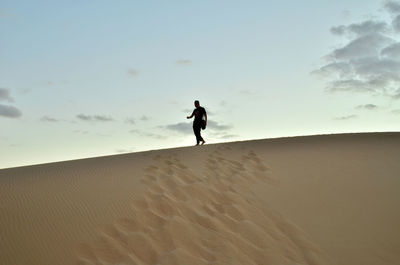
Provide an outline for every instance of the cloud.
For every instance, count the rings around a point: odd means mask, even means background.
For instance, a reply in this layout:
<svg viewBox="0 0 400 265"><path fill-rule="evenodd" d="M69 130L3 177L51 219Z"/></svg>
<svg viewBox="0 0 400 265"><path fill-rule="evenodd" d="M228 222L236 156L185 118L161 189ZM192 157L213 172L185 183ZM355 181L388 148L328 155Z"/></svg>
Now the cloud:
<svg viewBox="0 0 400 265"><path fill-rule="evenodd" d="M169 130L184 134L193 134L192 124L188 122L182 122L180 123L172 124L164 126L161 126L161 128L165 128Z"/></svg>
<svg viewBox="0 0 400 265"><path fill-rule="evenodd" d="M396 32L400 32L400 15L397 15L392 21L392 26Z"/></svg>
<svg viewBox="0 0 400 265"><path fill-rule="evenodd" d="M31 92L31 89L27 88L17 88L17 92L20 94L26 94Z"/></svg>
<svg viewBox="0 0 400 265"><path fill-rule="evenodd" d="M245 95L254 95L258 94L258 91L249 89L243 89L238 92Z"/></svg>
<svg viewBox="0 0 400 265"><path fill-rule="evenodd" d="M80 114L76 116L78 118L82 120L88 121L92 120L92 116L87 115L83 114Z"/></svg>
<svg viewBox="0 0 400 265"><path fill-rule="evenodd" d="M338 78L343 78L347 76L348 76L352 69L350 65L346 62L333 62L321 67L321 68L312 72L314 74L315 74L319 75L323 77L328 77L332 76Z"/></svg>
<svg viewBox="0 0 400 265"><path fill-rule="evenodd" d="M381 33L385 32L389 29L389 25L384 21L383 21L366 20L366 21L359 23L354 23L347 26L343 25L342 25L336 27L332 27L330 30L331 33L335 35L345 35L345 34L358 36L362 36L368 34L373 34L377 32L381 32Z"/></svg>
<svg viewBox="0 0 400 265"><path fill-rule="evenodd" d="M385 1L384 6L385 9L391 13L395 14L400 13L400 3L396 1Z"/></svg>
<svg viewBox="0 0 400 265"><path fill-rule="evenodd" d="M134 151L136 149L134 148L130 148L128 149L116 149L116 153L130 153Z"/></svg>
<svg viewBox="0 0 400 265"><path fill-rule="evenodd" d="M335 35L344 35L346 31L346 27L342 25L334 27L333 26L330 30L331 33Z"/></svg>
<svg viewBox="0 0 400 265"><path fill-rule="evenodd" d="M160 128L165 128L169 130L177 132L183 134L193 134L192 122L179 122L181 123L172 124L164 126L160 126ZM219 124L219 123L212 120L208 120L207 123L207 130L222 131L227 131L233 128L233 126L231 125L227 125Z"/></svg>
<svg viewBox="0 0 400 265"><path fill-rule="evenodd" d="M359 105L354 108L359 109L373 110L378 108L378 106L373 104L365 104L363 105Z"/></svg>
<svg viewBox="0 0 400 265"><path fill-rule="evenodd" d="M391 24L393 28L396 32L400 32L400 2L396 1L386 1L384 4L384 8L395 17L393 19L391 23Z"/></svg>
<svg viewBox="0 0 400 265"><path fill-rule="evenodd" d="M125 121L125 123L134 124L136 124L136 119L134 118L127 118ZM141 121L148 121L152 118L151 117L143 115L139 118L137 118Z"/></svg>
<svg viewBox="0 0 400 265"><path fill-rule="evenodd" d="M212 131L209 135L214 138L219 139L230 139L239 137L239 135L233 134L228 133L223 131Z"/></svg>
<svg viewBox="0 0 400 265"><path fill-rule="evenodd" d="M6 117L9 118L17 118L21 116L22 114L22 112L20 110L13 106L9 105L4 105L0 104L0 116Z"/></svg>
<svg viewBox="0 0 400 265"><path fill-rule="evenodd" d="M381 55L387 58L389 58L400 59L400 42L398 42L388 46L381 50Z"/></svg>
<svg viewBox="0 0 400 265"><path fill-rule="evenodd" d="M3 101L14 102L13 98L10 95L10 90L5 88L0 88L0 101Z"/></svg>
<svg viewBox="0 0 400 265"><path fill-rule="evenodd" d="M86 130L78 130L80 129L72 131L75 133L82 134L87 134L90 132Z"/></svg>
<svg viewBox="0 0 400 265"><path fill-rule="evenodd" d="M135 119L133 118L127 118L125 121L125 123L131 124L135 124Z"/></svg>
<svg viewBox="0 0 400 265"><path fill-rule="evenodd" d="M350 18L351 14L352 13L348 10L344 10L341 12L341 16L346 19Z"/></svg>
<svg viewBox="0 0 400 265"><path fill-rule="evenodd" d="M216 135L215 134L216 138L221 139L230 139L239 137L239 135L231 134L227 134L223 133L223 134Z"/></svg>
<svg viewBox="0 0 400 265"><path fill-rule="evenodd" d="M346 115L348 116L335 117L334 120L346 120L353 119L359 117L356 115Z"/></svg>
<svg viewBox="0 0 400 265"><path fill-rule="evenodd" d="M396 110L392 110L391 113L396 115L400 115L400 109L394 109Z"/></svg>
<svg viewBox="0 0 400 265"><path fill-rule="evenodd" d="M150 132L145 132L135 129L131 130L128 132L132 133L142 136L151 138L156 139L164 139L168 138L167 136L163 135Z"/></svg>
<svg viewBox="0 0 400 265"><path fill-rule="evenodd" d="M99 121L113 121L113 118L107 116L99 115L94 115L93 118L94 120Z"/></svg>
<svg viewBox="0 0 400 265"><path fill-rule="evenodd" d="M351 60L369 57L374 57L379 55L380 50L386 46L395 42L394 39L390 38L378 33L373 33L361 36L349 42L348 44L341 48L335 49L329 56L334 60Z"/></svg>
<svg viewBox="0 0 400 265"><path fill-rule="evenodd" d="M177 59L176 64L181 65L191 65L192 63L193 62L189 59L179 59L181 60L178 60Z"/></svg>
<svg viewBox="0 0 400 265"><path fill-rule="evenodd" d="M57 122L60 121L56 119L48 116L43 116L40 120L40 121L47 122Z"/></svg>
<svg viewBox="0 0 400 265"><path fill-rule="evenodd" d="M150 117L144 115L139 119L142 121L146 121L150 120Z"/></svg>
<svg viewBox="0 0 400 265"><path fill-rule="evenodd" d="M6 117L9 118L17 118L21 116L23 114L22 113L19 109L15 107L10 105L6 105L0 104L0 116ZM10 95L10 90L5 88L0 88L0 101L14 102L14 100Z"/></svg>
<svg viewBox="0 0 400 265"><path fill-rule="evenodd" d="M219 123L212 120L208 120L207 122L207 126L208 128L213 130L224 131L232 129L234 127L231 125L227 125L219 124Z"/></svg>
<svg viewBox="0 0 400 265"><path fill-rule="evenodd" d="M239 135L230 134L226 134L222 136L219 138L226 139L230 139L239 137Z"/></svg>
<svg viewBox="0 0 400 265"><path fill-rule="evenodd" d="M345 36L346 41L342 46L334 50L324 57L326 61L324 65L313 71L312 74L323 78L327 80L325 89L329 92L347 92L368 93L385 96L395 99L400 99L400 42L395 32L400 29L400 15L397 15L392 22L371 20L366 20L360 23L355 23L348 25L342 25L331 28L331 34ZM393 14L400 13L400 2L386 1L384 5L385 9ZM397 18L398 20L398 29L397 26Z"/></svg>
<svg viewBox="0 0 400 265"><path fill-rule="evenodd" d="M129 75L133 77L135 77L140 73L135 69L130 68L130 70L129 68L127 72L128 74Z"/></svg>
<svg viewBox="0 0 400 265"><path fill-rule="evenodd" d="M100 121L102 122L113 121L114 119L108 116L100 115L90 115L80 114L76 115L77 118L85 121Z"/></svg>
<svg viewBox="0 0 400 265"><path fill-rule="evenodd" d="M187 108L187 109L182 110L182 112L186 113L190 115L191 115L194 109L195 108L191 109ZM214 112L209 110L209 108L206 108L206 111L207 115L214 115Z"/></svg>

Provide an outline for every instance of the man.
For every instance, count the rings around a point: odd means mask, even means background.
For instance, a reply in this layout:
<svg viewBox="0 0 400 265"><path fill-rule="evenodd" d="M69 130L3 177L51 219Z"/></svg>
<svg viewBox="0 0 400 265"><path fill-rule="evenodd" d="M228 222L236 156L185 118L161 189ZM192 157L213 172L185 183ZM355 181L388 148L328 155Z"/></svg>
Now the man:
<svg viewBox="0 0 400 265"><path fill-rule="evenodd" d="M200 106L200 104L198 100L197 99L194 103L195 107L196 107L191 115L186 118L189 119L193 117L194 116L195 118L193 124L193 130L196 137L197 142L196 147L201 141L202 146L205 142L200 133L202 128L204 129L207 124L207 116L206 111L204 108ZM203 115L205 118L204 122L203 120Z"/></svg>

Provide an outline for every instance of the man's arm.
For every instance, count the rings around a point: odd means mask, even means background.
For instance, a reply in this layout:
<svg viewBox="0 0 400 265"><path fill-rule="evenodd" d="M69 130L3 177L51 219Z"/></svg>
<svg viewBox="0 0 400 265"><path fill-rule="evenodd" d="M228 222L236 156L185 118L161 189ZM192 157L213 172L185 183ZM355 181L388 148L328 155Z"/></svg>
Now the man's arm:
<svg viewBox="0 0 400 265"><path fill-rule="evenodd" d="M204 115L205 117L205 124L207 124L207 113L205 111Z"/></svg>
<svg viewBox="0 0 400 265"><path fill-rule="evenodd" d="M190 116L187 116L187 119L189 119L193 117L194 115L194 110Z"/></svg>

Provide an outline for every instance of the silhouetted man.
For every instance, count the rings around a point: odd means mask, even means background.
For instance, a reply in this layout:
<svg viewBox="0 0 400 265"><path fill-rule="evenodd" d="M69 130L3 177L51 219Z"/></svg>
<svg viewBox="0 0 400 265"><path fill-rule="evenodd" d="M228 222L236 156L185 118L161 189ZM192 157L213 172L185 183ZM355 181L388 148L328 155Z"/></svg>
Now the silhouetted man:
<svg viewBox="0 0 400 265"><path fill-rule="evenodd" d="M201 141L202 146L205 142L200 133L202 128L205 129L205 128L207 124L207 117L206 110L202 107L201 107L199 102L197 99L194 103L195 107L196 107L191 115L186 118L189 119L193 117L194 116L195 118L193 124L193 130L196 137L197 143L198 146ZM205 120L203 120L203 115L205 118Z"/></svg>

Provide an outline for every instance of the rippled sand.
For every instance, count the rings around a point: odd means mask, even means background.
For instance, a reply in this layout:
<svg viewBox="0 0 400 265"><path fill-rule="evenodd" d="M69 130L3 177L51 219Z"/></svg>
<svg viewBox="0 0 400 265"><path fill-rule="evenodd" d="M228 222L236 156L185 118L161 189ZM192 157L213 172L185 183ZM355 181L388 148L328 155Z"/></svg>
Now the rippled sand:
<svg viewBox="0 0 400 265"><path fill-rule="evenodd" d="M85 159L0 170L0 264L222 264L361 264L400 264L400 162L400 133L371 133L298 137L260 140L171 149Z"/></svg>

